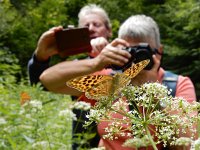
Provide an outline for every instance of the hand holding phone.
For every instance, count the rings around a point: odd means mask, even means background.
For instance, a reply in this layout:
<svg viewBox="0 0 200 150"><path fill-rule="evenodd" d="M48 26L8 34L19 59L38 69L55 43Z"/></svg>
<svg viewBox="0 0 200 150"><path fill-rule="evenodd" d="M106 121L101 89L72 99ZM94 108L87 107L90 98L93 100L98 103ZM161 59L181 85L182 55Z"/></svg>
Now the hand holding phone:
<svg viewBox="0 0 200 150"><path fill-rule="evenodd" d="M91 52L92 48L91 43L90 45L90 40L89 31L87 27L82 27L84 28L76 28L64 29L60 31L56 32L55 37L56 35L56 41L58 49L59 55L62 57L64 57L81 53Z"/></svg>

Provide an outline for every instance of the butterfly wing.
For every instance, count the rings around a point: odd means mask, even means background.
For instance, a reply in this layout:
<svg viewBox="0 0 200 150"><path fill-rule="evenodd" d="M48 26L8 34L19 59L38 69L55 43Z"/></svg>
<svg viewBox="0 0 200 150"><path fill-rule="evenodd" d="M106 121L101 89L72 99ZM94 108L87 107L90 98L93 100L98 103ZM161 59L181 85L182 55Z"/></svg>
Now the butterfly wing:
<svg viewBox="0 0 200 150"><path fill-rule="evenodd" d="M87 76L83 76L75 78L71 80L70 80L66 83L67 85L68 86L72 88L74 88L82 92L86 92L87 90L92 88L94 86L100 82L113 77L106 75L85 75Z"/></svg>
<svg viewBox="0 0 200 150"><path fill-rule="evenodd" d="M150 61L149 59L145 60L144 60L132 65L130 68L126 69L123 73L124 74L130 78L134 78L136 76L147 66Z"/></svg>
<svg viewBox="0 0 200 150"><path fill-rule="evenodd" d="M93 87L87 90L85 94L87 98L92 99L94 99L99 100L97 99L108 97L112 92L113 78L112 76L108 76L110 77L106 79L93 86Z"/></svg>
<svg viewBox="0 0 200 150"><path fill-rule="evenodd" d="M113 95L114 93L114 95L118 95L120 94L122 89L128 85L131 81L131 78L133 78L138 75L141 70L142 70L148 65L149 61L150 60L145 60L143 61L142 61L136 64L134 64L129 68L122 73L120 74L121 73L115 74L113 81L114 87Z"/></svg>
<svg viewBox="0 0 200 150"><path fill-rule="evenodd" d="M119 73L116 73L114 77L110 78L108 78L99 83L95 85L91 88L86 91L86 97L88 98L95 99L97 100L101 98L105 98L111 96L115 96L119 95L119 94L123 88L129 84L131 80L129 77L123 74Z"/></svg>
<svg viewBox="0 0 200 150"><path fill-rule="evenodd" d="M30 95L26 92L21 92L20 97L20 104L22 105L27 102L31 100L31 99Z"/></svg>
<svg viewBox="0 0 200 150"><path fill-rule="evenodd" d="M123 88L127 86L131 81L131 78L128 76L122 73L117 73L119 74L115 74L113 81L113 90L114 88L113 94L118 95L119 95L119 94Z"/></svg>
<svg viewBox="0 0 200 150"><path fill-rule="evenodd" d="M105 97L107 97L114 94L119 94L122 88L123 88L130 83L131 78L134 78L140 71L144 69L149 62L149 60L145 60L133 65L122 73L123 74L117 74L113 77L108 75L88 75L75 78L71 80L66 83L68 86L76 89L82 92L85 92L86 97L90 99L99 99Z"/></svg>

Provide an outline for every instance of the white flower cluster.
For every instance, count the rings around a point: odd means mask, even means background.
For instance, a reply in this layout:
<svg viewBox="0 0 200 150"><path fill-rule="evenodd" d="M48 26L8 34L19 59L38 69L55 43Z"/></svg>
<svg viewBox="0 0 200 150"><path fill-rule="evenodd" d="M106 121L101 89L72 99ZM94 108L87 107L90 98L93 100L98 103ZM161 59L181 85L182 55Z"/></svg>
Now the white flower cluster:
<svg viewBox="0 0 200 150"><path fill-rule="evenodd" d="M103 115L105 115L106 112L105 109L98 110L94 109L90 109L90 113L87 115L85 116L90 120L94 120L92 121L99 122L101 120Z"/></svg>
<svg viewBox="0 0 200 150"><path fill-rule="evenodd" d="M142 137L144 138L137 138L137 137L126 140L125 142L122 146L126 147L135 148L146 147L150 145L150 142L148 137L146 136Z"/></svg>
<svg viewBox="0 0 200 150"><path fill-rule="evenodd" d="M130 137L132 135L125 131L127 130L124 130L123 132L122 126L123 128L123 123L119 121L115 121L111 123L108 125L109 126L105 128L105 132L108 133L102 136L104 137L102 138L111 140L118 139L118 137L124 137L126 136Z"/></svg>
<svg viewBox="0 0 200 150"><path fill-rule="evenodd" d="M37 100L32 100L29 102L30 106L34 107L32 108L37 108L38 110L42 110L42 102Z"/></svg>
<svg viewBox="0 0 200 150"><path fill-rule="evenodd" d="M21 109L20 110L19 114L26 114L27 118L29 118L33 115L34 115L39 112L42 113L43 111L43 105L41 101L37 100L31 100L29 101L28 101L22 105Z"/></svg>
<svg viewBox="0 0 200 150"><path fill-rule="evenodd" d="M73 108L83 110L85 111L90 110L91 106L90 103L87 103L83 101L79 101L75 103L74 102Z"/></svg>
<svg viewBox="0 0 200 150"><path fill-rule="evenodd" d="M0 125L6 124L8 122L4 119L6 118L0 118Z"/></svg>
<svg viewBox="0 0 200 150"><path fill-rule="evenodd" d="M163 142L165 147L168 142L172 145L179 145L188 143L188 139L192 139L196 132L193 126L196 122L198 117L197 113L195 113L200 107L200 103L190 103L182 98L173 97L169 95L171 91L168 90L166 86L162 85L159 83L146 83L141 86L128 86L123 89L121 94L117 100L112 100L115 98L107 98L105 104L105 99L100 99L93 109L89 112L91 113L87 116L90 122L93 121L97 123L101 121L108 122L108 125L105 129L106 134L102 137L111 140L117 139L121 136L134 137L134 138L127 141L123 146L134 147L140 147L146 144L151 144L155 149L155 145ZM184 138L178 138L178 135L186 133L187 130L192 133L190 138L186 139ZM112 116L118 114L123 117L117 118ZM146 136L147 138L152 140L144 140Z"/></svg>
<svg viewBox="0 0 200 150"><path fill-rule="evenodd" d="M34 149L49 149L50 147L53 148L53 144L52 144L47 141L39 141L35 143L32 145L33 150Z"/></svg>
<svg viewBox="0 0 200 150"><path fill-rule="evenodd" d="M199 138L195 141L194 142L194 150L200 150L200 138Z"/></svg>
<svg viewBox="0 0 200 150"><path fill-rule="evenodd" d="M191 144L192 140L190 138L186 137L181 137L177 139L175 143L175 145L176 145L183 146L181 145L187 146Z"/></svg>
<svg viewBox="0 0 200 150"><path fill-rule="evenodd" d="M76 120L77 120L76 114L73 113L72 110L68 109L64 109L66 110L62 110L60 111L58 116L61 117L65 118L67 121L71 121L71 119Z"/></svg>

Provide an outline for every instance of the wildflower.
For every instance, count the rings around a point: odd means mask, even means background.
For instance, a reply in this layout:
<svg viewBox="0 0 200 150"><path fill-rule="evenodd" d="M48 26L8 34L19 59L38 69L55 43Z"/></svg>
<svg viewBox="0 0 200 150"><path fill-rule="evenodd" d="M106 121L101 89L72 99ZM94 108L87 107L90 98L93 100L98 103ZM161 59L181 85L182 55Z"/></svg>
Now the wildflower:
<svg viewBox="0 0 200 150"><path fill-rule="evenodd" d="M72 120L70 119L77 120L77 118L75 114L70 110L68 109L64 109L66 110L62 110L60 111L58 116L66 118L68 121Z"/></svg>
<svg viewBox="0 0 200 150"><path fill-rule="evenodd" d="M118 99L113 102L112 97L107 101L99 99L97 104L92 108L90 112L87 116L90 122L94 121L96 123L100 121L108 122L108 126L104 128L106 134L102 135L104 139L114 140L118 138L126 136L131 138L126 141L122 146L134 148L145 147L151 144L156 150L156 144L162 143L165 147L168 143L171 145L190 145L193 137L188 138L184 137L177 139L177 135L183 134L188 130L195 135L196 131L193 126L199 116L195 113L192 116L191 113L195 112L200 108L200 104L196 103L191 104L182 98L177 97L173 98L170 94L171 91L167 89L167 87L158 83L146 83L140 86L128 86L123 89L122 93ZM121 117L116 118L114 116L118 113ZM105 105L110 102L111 100L111 105ZM156 142L155 139L156 136Z"/></svg>
<svg viewBox="0 0 200 150"><path fill-rule="evenodd" d="M195 141L194 142L194 148L195 150L199 150L200 148L200 138L199 138Z"/></svg>
<svg viewBox="0 0 200 150"><path fill-rule="evenodd" d="M144 136L143 138L133 138L126 140L124 144L122 145L125 147L135 148L146 147L150 145L150 140L149 142L148 137Z"/></svg>
<svg viewBox="0 0 200 150"><path fill-rule="evenodd" d="M32 107L37 109L40 110L42 109L42 102L37 100L33 100L29 102L30 106L32 106Z"/></svg>
<svg viewBox="0 0 200 150"><path fill-rule="evenodd" d="M86 114L86 118L90 118L88 119L93 120L96 122L99 122L101 120L99 119L103 119L101 117L105 115L106 113L107 112L103 109L95 110L97 109L90 109L90 112L87 116Z"/></svg>
<svg viewBox="0 0 200 150"><path fill-rule="evenodd" d="M39 149L37 148L44 149L48 149L53 147L53 145L47 141L39 141L35 143L32 145L33 150L34 149Z"/></svg>
<svg viewBox="0 0 200 150"><path fill-rule="evenodd" d="M181 146L182 145L187 146L191 144L192 140L190 138L186 137L181 137L177 139L175 143L175 145L177 145Z"/></svg>
<svg viewBox="0 0 200 150"><path fill-rule="evenodd" d="M34 129L34 126L28 125L22 125L24 124L20 125L17 127L28 130Z"/></svg>
<svg viewBox="0 0 200 150"><path fill-rule="evenodd" d="M6 124L7 122L4 118L0 118L0 125Z"/></svg>
<svg viewBox="0 0 200 150"><path fill-rule="evenodd" d="M81 101L77 101L79 102L74 103L73 108L82 110L86 111L90 109L91 107L90 103L88 103Z"/></svg>

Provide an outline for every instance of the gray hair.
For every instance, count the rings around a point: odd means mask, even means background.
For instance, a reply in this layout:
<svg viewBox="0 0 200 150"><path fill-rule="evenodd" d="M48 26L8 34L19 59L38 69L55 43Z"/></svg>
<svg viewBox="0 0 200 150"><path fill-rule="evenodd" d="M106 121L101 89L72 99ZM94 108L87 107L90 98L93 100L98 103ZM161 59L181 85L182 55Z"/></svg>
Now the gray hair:
<svg viewBox="0 0 200 150"><path fill-rule="evenodd" d="M126 40L127 39L135 39L139 40L143 42L149 42L153 43L156 48L160 47L160 37L159 28L157 24L151 17L143 15L134 15L130 17L120 26L120 28L118 32L118 37Z"/></svg>
<svg viewBox="0 0 200 150"><path fill-rule="evenodd" d="M90 4L85 6L80 10L80 11L78 15L79 21L79 26L80 24L80 18L81 18L88 14L95 14L101 16L103 18L105 25L107 29L111 29L111 25L110 20L105 10L99 6L95 4Z"/></svg>

